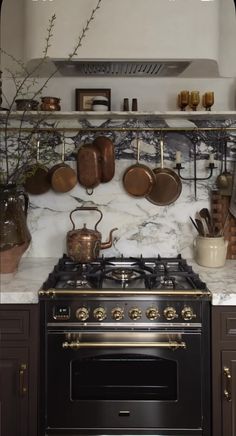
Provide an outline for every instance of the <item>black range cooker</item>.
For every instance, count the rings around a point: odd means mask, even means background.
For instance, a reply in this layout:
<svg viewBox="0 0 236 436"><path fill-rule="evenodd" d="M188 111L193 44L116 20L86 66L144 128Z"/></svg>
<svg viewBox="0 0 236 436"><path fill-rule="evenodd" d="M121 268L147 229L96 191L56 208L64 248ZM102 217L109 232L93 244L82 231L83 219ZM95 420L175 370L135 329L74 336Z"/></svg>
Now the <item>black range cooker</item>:
<svg viewBox="0 0 236 436"><path fill-rule="evenodd" d="M136 435L147 434L159 436L170 435L175 436L210 435L210 303L211 295L205 284L180 255L175 258L166 258L159 256L151 258L139 257L100 258L93 262L84 264L76 263L65 255L58 262L40 290L41 336L41 405L40 435L47 435Z"/></svg>

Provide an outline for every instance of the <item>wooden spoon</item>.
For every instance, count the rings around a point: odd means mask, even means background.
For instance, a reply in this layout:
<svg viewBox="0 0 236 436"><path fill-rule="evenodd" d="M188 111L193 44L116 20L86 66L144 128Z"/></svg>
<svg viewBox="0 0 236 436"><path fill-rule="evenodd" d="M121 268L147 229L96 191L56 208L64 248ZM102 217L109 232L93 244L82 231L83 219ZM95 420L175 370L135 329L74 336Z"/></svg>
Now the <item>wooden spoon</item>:
<svg viewBox="0 0 236 436"><path fill-rule="evenodd" d="M205 220L206 225L208 230L208 232L211 237L215 235L214 234L213 226L209 210L206 208L202 208L199 213L200 217Z"/></svg>

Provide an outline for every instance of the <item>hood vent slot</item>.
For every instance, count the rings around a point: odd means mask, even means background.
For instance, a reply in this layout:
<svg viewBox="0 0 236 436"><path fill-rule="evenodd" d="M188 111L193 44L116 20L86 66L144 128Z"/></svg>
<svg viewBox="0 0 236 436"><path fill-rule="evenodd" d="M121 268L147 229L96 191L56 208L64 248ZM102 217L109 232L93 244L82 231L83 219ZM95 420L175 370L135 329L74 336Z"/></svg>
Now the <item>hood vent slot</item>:
<svg viewBox="0 0 236 436"><path fill-rule="evenodd" d="M96 76L137 77L175 77L180 75L190 64L190 62L184 61L160 61L156 62L152 61L82 61L84 60L77 61L53 60L60 73L64 76Z"/></svg>

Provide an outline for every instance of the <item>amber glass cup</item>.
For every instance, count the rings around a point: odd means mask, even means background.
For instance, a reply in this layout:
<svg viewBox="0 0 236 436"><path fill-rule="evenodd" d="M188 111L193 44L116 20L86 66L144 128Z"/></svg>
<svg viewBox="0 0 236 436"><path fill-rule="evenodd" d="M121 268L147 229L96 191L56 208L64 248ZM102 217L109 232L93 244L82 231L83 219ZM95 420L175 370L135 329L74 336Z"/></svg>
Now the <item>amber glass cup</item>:
<svg viewBox="0 0 236 436"><path fill-rule="evenodd" d="M214 92L205 92L205 93L202 98L202 104L206 111L211 111L211 107L213 106L214 102Z"/></svg>
<svg viewBox="0 0 236 436"><path fill-rule="evenodd" d="M185 90L181 91L178 95L178 107L180 107L181 111L185 111L186 106L188 106L189 102L189 91Z"/></svg>
<svg viewBox="0 0 236 436"><path fill-rule="evenodd" d="M192 91L190 94L190 99L189 104L193 111L196 111L197 109L198 104L199 106L200 100L200 96L199 91Z"/></svg>

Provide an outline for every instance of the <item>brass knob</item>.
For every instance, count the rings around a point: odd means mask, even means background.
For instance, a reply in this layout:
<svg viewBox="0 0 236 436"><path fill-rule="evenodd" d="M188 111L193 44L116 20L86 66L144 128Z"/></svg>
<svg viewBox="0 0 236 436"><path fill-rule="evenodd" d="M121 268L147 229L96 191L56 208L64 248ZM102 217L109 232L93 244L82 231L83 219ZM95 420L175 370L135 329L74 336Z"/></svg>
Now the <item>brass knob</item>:
<svg viewBox="0 0 236 436"><path fill-rule="evenodd" d="M81 307L76 310L76 315L75 313L76 318L80 321L85 321L87 320L89 316L89 312L87 308L85 307Z"/></svg>
<svg viewBox="0 0 236 436"><path fill-rule="evenodd" d="M129 317L133 320L137 320L141 318L142 314L141 310L138 308L134 308L130 309L129 313Z"/></svg>
<svg viewBox="0 0 236 436"><path fill-rule="evenodd" d="M181 314L182 318L187 321L188 320L193 320L191 319L196 318L196 314L194 314L193 309L191 307L187 306L186 306L182 309Z"/></svg>
<svg viewBox="0 0 236 436"><path fill-rule="evenodd" d="M96 320L99 321L103 321L106 317L106 311L103 307L99 307L97 308L93 311L93 315Z"/></svg>
<svg viewBox="0 0 236 436"><path fill-rule="evenodd" d="M146 314L146 315L149 320L154 320L161 316L160 315L158 309L155 307L151 307L147 309Z"/></svg>
<svg viewBox="0 0 236 436"><path fill-rule="evenodd" d="M173 319L178 317L177 312L176 314L176 309L172 307L166 307L164 311L164 315L167 320L173 320Z"/></svg>
<svg viewBox="0 0 236 436"><path fill-rule="evenodd" d="M119 307L115 307L114 309L113 307L111 314L112 312L112 318L117 321L118 321L124 318L124 311L123 309Z"/></svg>

